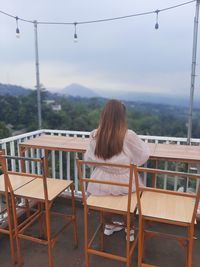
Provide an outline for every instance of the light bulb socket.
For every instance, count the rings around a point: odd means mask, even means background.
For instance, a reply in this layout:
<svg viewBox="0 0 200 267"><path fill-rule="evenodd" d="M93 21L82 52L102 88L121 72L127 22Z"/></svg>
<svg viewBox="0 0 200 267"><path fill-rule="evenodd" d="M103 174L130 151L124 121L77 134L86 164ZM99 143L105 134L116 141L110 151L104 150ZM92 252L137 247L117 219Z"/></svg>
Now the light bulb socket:
<svg viewBox="0 0 200 267"><path fill-rule="evenodd" d="M157 10L155 11L156 15L156 20L155 29L158 30L159 28L158 17L160 10Z"/></svg>
<svg viewBox="0 0 200 267"><path fill-rule="evenodd" d="M74 22L74 42L77 43L78 41L78 36L76 30L77 30L76 25L77 27L77 22Z"/></svg>
<svg viewBox="0 0 200 267"><path fill-rule="evenodd" d="M20 36L20 31L18 25L18 17L16 17L16 27L17 25L16 32L16 37L19 38Z"/></svg>

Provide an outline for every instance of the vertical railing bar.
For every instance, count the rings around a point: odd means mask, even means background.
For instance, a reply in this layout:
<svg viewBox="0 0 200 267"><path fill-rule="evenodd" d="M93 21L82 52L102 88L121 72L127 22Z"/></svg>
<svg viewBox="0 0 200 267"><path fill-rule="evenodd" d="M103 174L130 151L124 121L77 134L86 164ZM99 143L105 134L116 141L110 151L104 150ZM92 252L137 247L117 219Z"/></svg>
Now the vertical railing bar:
<svg viewBox="0 0 200 267"><path fill-rule="evenodd" d="M14 141L11 141L10 144L10 154L11 156L15 156ZM12 159L11 162L11 169L12 171L16 171L16 164L15 159Z"/></svg>
<svg viewBox="0 0 200 267"><path fill-rule="evenodd" d="M178 189L178 181L179 177L177 176L175 176L174 187L174 191L177 191ZM175 167L176 165L175 170L176 171L178 171L178 163L175 163ZM180 145L180 141L177 141L176 144L179 145Z"/></svg>
<svg viewBox="0 0 200 267"><path fill-rule="evenodd" d="M30 168L28 163L29 162L25 161L25 171L29 173L30 172ZM27 149L25 152L25 157L29 157L29 152ZM29 138L25 138L25 141L29 140Z"/></svg>
<svg viewBox="0 0 200 267"><path fill-rule="evenodd" d="M61 151L59 151L59 178L62 179L63 179L63 160L62 155L63 157L63 152Z"/></svg>
<svg viewBox="0 0 200 267"><path fill-rule="evenodd" d="M37 162L37 174L40 175L41 173L41 166L39 162ZM36 157L39 158L41 157L41 150L40 149L36 149Z"/></svg>
<svg viewBox="0 0 200 267"><path fill-rule="evenodd" d="M20 156L19 145L21 143L21 139L20 139L18 140L17 141L17 155ZM18 167L20 173L21 171L21 163L19 159L18 161Z"/></svg>
<svg viewBox="0 0 200 267"><path fill-rule="evenodd" d="M66 153L67 159L66 158L67 163L66 166L67 180L70 180L71 179L70 174L70 152L68 152Z"/></svg>
<svg viewBox="0 0 200 267"><path fill-rule="evenodd" d="M74 154L74 177L75 189L76 193L78 190L78 186L79 188L78 183L78 176L76 164L76 160L78 155L76 151Z"/></svg>
<svg viewBox="0 0 200 267"><path fill-rule="evenodd" d="M31 161L31 173L35 174L35 162ZM31 147L30 152L31 158L34 158L35 157L34 153L34 149L32 148Z"/></svg>
<svg viewBox="0 0 200 267"><path fill-rule="evenodd" d="M53 151L55 150L51 151L51 155L52 159L51 158L52 164L52 177L56 178L54 177L56 177L56 173L55 166L56 166L55 161L56 160L55 157L55 151Z"/></svg>
<svg viewBox="0 0 200 267"><path fill-rule="evenodd" d="M196 186L196 194L199 186L200 180L200 179L197 179ZM197 165L197 173L200 173L200 165Z"/></svg>
<svg viewBox="0 0 200 267"><path fill-rule="evenodd" d="M178 183L178 176L175 176L174 187L174 191L177 191ZM178 172L178 167L177 162L175 166L177 167L175 167L175 171Z"/></svg>
<svg viewBox="0 0 200 267"><path fill-rule="evenodd" d="M55 160L56 160L55 157L55 151L53 150L51 151L51 155L52 169L52 177L54 177L55 179L56 175L56 168L55 165L56 167ZM51 135L54 135L54 133L51 133Z"/></svg>
<svg viewBox="0 0 200 267"><path fill-rule="evenodd" d="M167 176L165 173L164 178L164 186L163 184L164 187L162 188L167 189ZM164 163L164 170L167 170L168 168L168 163L166 160Z"/></svg>
<svg viewBox="0 0 200 267"><path fill-rule="evenodd" d="M61 151L59 151L59 178L62 179L63 179L63 152ZM61 136L63 134L59 133L58 136Z"/></svg>
<svg viewBox="0 0 200 267"><path fill-rule="evenodd" d="M186 193L188 191L189 185L189 177L186 177ZM187 173L189 173L190 165L191 164L187 164Z"/></svg>

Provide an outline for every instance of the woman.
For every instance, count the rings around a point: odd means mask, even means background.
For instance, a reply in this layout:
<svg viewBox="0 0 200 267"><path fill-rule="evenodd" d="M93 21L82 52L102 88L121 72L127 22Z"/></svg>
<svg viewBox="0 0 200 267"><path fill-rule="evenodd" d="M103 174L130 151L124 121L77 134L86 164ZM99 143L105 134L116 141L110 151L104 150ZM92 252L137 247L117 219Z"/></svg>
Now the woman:
<svg viewBox="0 0 200 267"><path fill-rule="evenodd" d="M127 128L126 113L126 108L119 100L111 100L106 103L101 113L98 128L91 132L90 137L89 145L85 154L85 160L91 161L119 163L124 164L128 164L133 163L139 166L144 164L149 159L149 150L147 145L137 136L135 132ZM129 180L129 170L122 169L118 170L107 167L96 167L91 176L103 180L112 179L116 181L123 182ZM103 184L89 183L87 191L93 195L123 195L128 193L128 188ZM108 235L112 234L114 231L118 231L122 229L121 227L115 227L107 224L104 233ZM133 178L133 183L132 190L135 191L135 181Z"/></svg>

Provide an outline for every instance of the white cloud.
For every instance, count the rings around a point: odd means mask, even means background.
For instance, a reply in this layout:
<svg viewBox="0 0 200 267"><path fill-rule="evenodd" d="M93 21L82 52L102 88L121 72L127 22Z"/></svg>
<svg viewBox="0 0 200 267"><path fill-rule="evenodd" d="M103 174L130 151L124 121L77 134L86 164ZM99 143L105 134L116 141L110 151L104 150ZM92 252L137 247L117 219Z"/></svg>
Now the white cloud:
<svg viewBox="0 0 200 267"><path fill-rule="evenodd" d="M77 30L79 40L77 45L73 43L73 36L74 30L73 26L39 25L38 30L41 83L48 87L61 88L71 83L79 83L92 88L117 90L124 89L129 90L152 91L170 93L182 93L189 90L192 46L193 22L195 3L186 6L159 13L159 30L154 30L155 14L105 23L78 25ZM112 17L155 10L178 4L180 0L150 1L136 1L128 0L124 3L120 0L84 1L73 0L69 1L60 0L56 1L42 0L29 1L21 0L10 0L2 2L0 9L11 14L27 19L43 21L63 21L68 22L92 20L108 17ZM34 38L33 25L19 22L21 34L20 40L16 40L15 35L16 21L0 14L0 22L2 26L0 30L0 49L1 53L0 76L0 82L18 84L34 88L35 83L35 71Z"/></svg>

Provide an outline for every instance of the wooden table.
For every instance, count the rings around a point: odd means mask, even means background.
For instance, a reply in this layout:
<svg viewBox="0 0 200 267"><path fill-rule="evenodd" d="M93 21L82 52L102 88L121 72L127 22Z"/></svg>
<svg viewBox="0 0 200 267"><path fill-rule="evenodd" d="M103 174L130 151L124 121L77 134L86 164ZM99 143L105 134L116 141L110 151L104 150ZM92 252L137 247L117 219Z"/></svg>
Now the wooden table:
<svg viewBox="0 0 200 267"><path fill-rule="evenodd" d="M46 153L49 150L55 150L69 152L79 152L84 153L86 150L89 142L89 138L75 137L58 136L52 135L42 135L35 138L28 140L24 142L19 145L20 151L20 155L23 156L26 149L30 148L39 149L44 149ZM164 160L184 162L193 163L200 163L200 146L181 145L171 144L162 144L148 143L150 151L150 159L157 160Z"/></svg>
<svg viewBox="0 0 200 267"><path fill-rule="evenodd" d="M25 150L29 148L40 149L61 151L70 152L85 152L88 144L88 138L74 137L59 136L51 135L42 135L35 138L27 140L19 145L20 150L20 154L21 156L24 154Z"/></svg>
<svg viewBox="0 0 200 267"><path fill-rule="evenodd" d="M25 150L30 148L37 149L44 149L45 157L48 158L48 151L57 151L72 152L77 152L84 153L86 150L89 142L89 138L75 137L58 136L52 135L45 135L45 134L35 138L27 140L19 145L20 156L24 156ZM147 143L149 147L150 151L150 159L153 160L153 168L157 168L157 161L162 160L176 162L182 162L187 163L200 164L200 146L181 145L173 144L165 144ZM152 176L152 185L156 187L156 176ZM46 170L48 170L48 161L46 161ZM22 164L22 170L26 169L25 168L24 164Z"/></svg>
<svg viewBox="0 0 200 267"><path fill-rule="evenodd" d="M77 152L84 153L86 150L88 143L89 138L71 137L61 136L49 135L45 135L45 134L32 139L28 140L20 144L19 143L19 148L20 156L24 156L26 150L30 148L37 149L44 149L45 158L47 159L48 157L48 151L54 151L73 152ZM25 168L24 162L21 162L21 167L24 172ZM48 161L46 161L46 166L45 166L48 173Z"/></svg>
<svg viewBox="0 0 200 267"><path fill-rule="evenodd" d="M159 160L164 160L173 161L184 162L189 163L200 164L200 146L183 145L171 144L155 144L154 150L152 151L151 152L150 158L152 159Z"/></svg>

